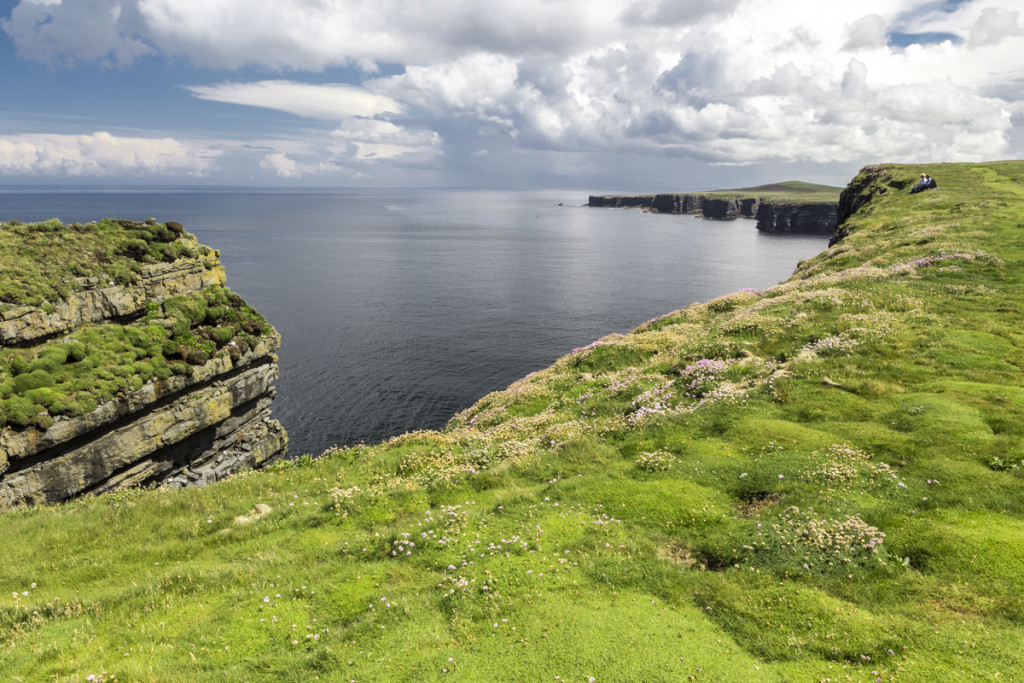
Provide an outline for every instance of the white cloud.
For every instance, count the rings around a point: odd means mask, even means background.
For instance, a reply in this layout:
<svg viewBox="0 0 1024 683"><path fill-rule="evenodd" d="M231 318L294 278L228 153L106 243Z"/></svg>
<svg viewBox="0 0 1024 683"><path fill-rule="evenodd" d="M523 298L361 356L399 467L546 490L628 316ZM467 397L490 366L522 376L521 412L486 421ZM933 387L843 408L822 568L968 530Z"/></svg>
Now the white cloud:
<svg viewBox="0 0 1024 683"><path fill-rule="evenodd" d="M119 0L24 0L11 11L10 18L0 21L0 27L14 40L18 56L24 59L61 66L80 61L97 61L126 65L145 55L152 54L155 50L138 37L138 33L143 27L136 8L130 3L124 3Z"/></svg>
<svg viewBox="0 0 1024 683"><path fill-rule="evenodd" d="M289 81L263 81L252 83L226 83L210 86L188 86L188 90L200 99L286 111L302 117L337 122L336 128L328 132L306 131L301 138L288 141L279 140L268 143L276 151L265 155L258 165L263 169L285 178L338 171L346 164L364 162L374 163L399 160L404 163L417 163L433 159L441 155L443 139L436 131L398 125L384 117L397 115L405 108L388 96L371 92L364 88L339 84L306 84Z"/></svg>
<svg viewBox="0 0 1024 683"><path fill-rule="evenodd" d="M404 75L370 81L366 85L373 90L384 93L395 99L401 99L415 107L439 114L454 110L481 116L488 116L506 106L509 99L517 96L519 92L517 61L505 55L475 52L454 61L427 66L408 66Z"/></svg>
<svg viewBox="0 0 1024 683"><path fill-rule="evenodd" d="M354 118L342 122L344 123L331 133L337 137L352 140L372 140L398 136L403 133L403 129L390 122L370 119Z"/></svg>
<svg viewBox="0 0 1024 683"><path fill-rule="evenodd" d="M690 24L697 20L713 15L725 16L733 12L741 0L668 0L642 1L638 0L630 3L623 11L621 17L624 23L656 26Z"/></svg>
<svg viewBox="0 0 1024 683"><path fill-rule="evenodd" d="M288 137L265 138L243 142L221 142L225 165L230 163L241 169L257 167L262 171L283 179L294 179L315 176L332 176L356 179L368 177L365 172L381 164L391 164L390 170L398 167L421 168L443 155L443 139L434 131L411 131L386 121L357 118L344 119L334 130L320 132L308 131Z"/></svg>
<svg viewBox="0 0 1024 683"><path fill-rule="evenodd" d="M650 29L646 41L619 40L557 60L537 60L505 54L475 52L450 61L407 67L405 74L366 82L368 88L440 116L475 119L534 148L581 152L596 149L690 157L715 163L737 164L761 161L818 162L888 159L978 159L1006 154L1016 94L1000 99L1000 83L1010 87L1024 75L1024 67L1010 50L1024 50L1024 44L1011 29L994 34L992 13L961 11L958 27L943 23L942 30L986 35L982 42L996 46L972 50L951 43L888 48L887 33L896 30L936 29L938 18L902 20L918 3L865 2L852 6L830 6L828 13L807 13L804 2L744 3L735 12L715 14L684 26ZM631 21L648 21L664 7L651 3L646 15L634 5Z"/></svg>
<svg viewBox="0 0 1024 683"><path fill-rule="evenodd" d="M1016 0L970 0L951 7L922 2L917 11L905 13L903 19L905 28L900 29L910 33L947 33L957 36L960 40L971 39L971 33L981 28L984 33L986 23L990 29L996 23L1003 24L999 32L1008 31L1011 35L1016 27L1019 34L1019 15L1020 3Z"/></svg>
<svg viewBox="0 0 1024 683"><path fill-rule="evenodd" d="M979 47L997 45L1006 38L1023 36L1024 32L1020 20L1021 12L1006 10L990 7L985 7L974 24L970 29L968 44L972 47Z"/></svg>
<svg viewBox="0 0 1024 683"><path fill-rule="evenodd" d="M182 143L172 138L158 138L116 137L106 132L101 131L87 135L31 134L0 136L0 174L11 175L75 176L152 175L186 175L201 176L213 169L220 152L209 148Z"/></svg>
<svg viewBox="0 0 1024 683"><path fill-rule="evenodd" d="M334 132L313 131L294 149L275 146L260 153L264 169L278 174L327 172L352 163L432 163L451 150L525 149L584 155L595 150L689 158L720 165L779 161L820 163L886 159L967 160L1004 156L1013 137L1012 112L1022 112L1020 83L1024 81L1024 37L1019 0L968 0L955 4L921 0L862 0L809 11L806 0L491 0L248 0L64 0L60 4L22 1L3 25L22 58L58 65L79 60L126 64L145 55L180 56L198 65L234 69L248 64L278 70L319 71L338 65L358 65L368 72L384 63L403 66L397 75L369 78L360 85L303 83L299 73L287 79L188 87L199 99L273 109L336 124ZM921 40L904 48L890 45L893 34L947 34L957 39L944 42Z"/></svg>
<svg viewBox="0 0 1024 683"><path fill-rule="evenodd" d="M259 165L264 170L269 171L282 178L293 178L301 175L298 170L297 162L289 158L283 153L272 153L266 155Z"/></svg>
<svg viewBox="0 0 1024 683"><path fill-rule="evenodd" d="M869 49L883 47L887 41L887 22L883 17L877 14L869 14L859 18L848 25L848 39L844 46L845 50Z"/></svg>
<svg viewBox="0 0 1024 683"><path fill-rule="evenodd" d="M390 98L374 94L361 87L342 84L308 84L292 81L274 80L245 83L228 82L215 85L191 86L185 88L197 97L204 100L268 108L292 113L305 118L332 120L353 116L369 117L389 112L398 113L402 107Z"/></svg>
<svg viewBox="0 0 1024 683"><path fill-rule="evenodd" d="M16 9L17 19L4 26L25 58L56 64L68 58L93 60L128 46L154 47L165 54L185 56L195 64L208 67L234 69L247 65L261 65L276 69L317 69L358 64L370 67L374 62L407 63L451 58L467 50L484 49L515 53L539 50L560 53L614 37L619 28L615 19L628 4L619 0L493 0L485 4L472 0L250 0L73 0L42 6L31 0L23 0ZM71 44L45 42L40 38L66 36L77 27L89 27ZM96 43L88 46L95 33Z"/></svg>
<svg viewBox="0 0 1024 683"><path fill-rule="evenodd" d="M415 131L407 130L390 122L367 119L348 119L330 134L336 139L350 142L354 148L353 159L359 161L380 161L400 159L407 162L429 160L441 154L442 137L434 131Z"/></svg>

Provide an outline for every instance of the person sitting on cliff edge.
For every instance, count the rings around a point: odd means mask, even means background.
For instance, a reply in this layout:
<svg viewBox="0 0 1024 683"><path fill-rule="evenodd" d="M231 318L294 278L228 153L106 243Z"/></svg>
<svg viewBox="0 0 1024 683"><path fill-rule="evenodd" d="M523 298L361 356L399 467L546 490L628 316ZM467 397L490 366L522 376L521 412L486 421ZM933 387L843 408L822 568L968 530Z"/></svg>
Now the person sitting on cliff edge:
<svg viewBox="0 0 1024 683"><path fill-rule="evenodd" d="M919 182L911 189L911 193L917 193L929 189L938 189L937 182L926 173L922 173Z"/></svg>

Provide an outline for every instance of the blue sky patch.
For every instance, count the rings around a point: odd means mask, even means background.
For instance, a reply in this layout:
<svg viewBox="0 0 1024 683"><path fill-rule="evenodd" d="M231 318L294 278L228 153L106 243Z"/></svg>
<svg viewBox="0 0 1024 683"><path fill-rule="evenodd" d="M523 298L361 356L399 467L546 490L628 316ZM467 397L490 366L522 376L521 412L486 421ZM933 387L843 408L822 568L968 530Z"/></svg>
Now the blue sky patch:
<svg viewBox="0 0 1024 683"><path fill-rule="evenodd" d="M984 0L891 0L882 12L843 2L814 13L795 2L751 0L701 4L702 12L674 13L671 21L635 21L662 16L666 0L491 0L483 9L478 0L233 0L207 4L177 0L0 0L0 184L232 184L290 186L501 186L672 191L749 186L791 178L842 185L863 166L883 160L906 162L974 161L1022 156L1024 37L1021 12L991 6Z"/></svg>
<svg viewBox="0 0 1024 683"><path fill-rule="evenodd" d="M914 44L921 45L931 45L949 41L955 45L959 45L963 43L963 39L956 35L951 33L935 32L913 33L891 32L889 36L888 44L891 46L904 48Z"/></svg>

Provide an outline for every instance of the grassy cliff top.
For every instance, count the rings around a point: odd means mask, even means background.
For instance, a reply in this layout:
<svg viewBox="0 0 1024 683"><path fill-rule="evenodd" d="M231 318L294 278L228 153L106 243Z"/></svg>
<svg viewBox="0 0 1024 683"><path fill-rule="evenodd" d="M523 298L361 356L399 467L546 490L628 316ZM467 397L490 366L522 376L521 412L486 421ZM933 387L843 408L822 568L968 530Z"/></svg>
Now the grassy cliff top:
<svg viewBox="0 0 1024 683"><path fill-rule="evenodd" d="M102 286L118 284L127 286L137 283L144 264L171 262L183 257L206 256L211 250L201 245L177 223L159 223L152 219L144 223L110 219L84 224L77 223L66 225L54 219L39 223L25 224L18 221L0 222L0 305L17 305L40 306L67 299L72 292L80 290L89 279Z"/></svg>
<svg viewBox="0 0 1024 683"><path fill-rule="evenodd" d="M837 202L842 188L799 181L786 181L778 183L767 184L754 187L714 191L708 194L747 197L753 196L765 200L781 203L804 203Z"/></svg>
<svg viewBox="0 0 1024 683"><path fill-rule="evenodd" d="M801 266L789 281L762 291L746 290L667 314L629 333L601 339L464 410L443 431L411 433L382 444L339 449L201 490L128 492L0 516L0 645L5 674L26 679L217 680L228 679L622 681L921 681L1024 678L1024 493L1024 240L1024 162L868 167L850 184L849 205L864 203L845 224L846 238ZM909 188L922 169L933 172L942 189L910 196Z"/></svg>
<svg viewBox="0 0 1024 683"><path fill-rule="evenodd" d="M733 199L756 198L766 201L772 201L778 203L800 204L815 203L836 203L843 188L797 181L784 181L747 188L675 193L666 193L685 195L718 197ZM652 197L656 195L628 195L642 197Z"/></svg>

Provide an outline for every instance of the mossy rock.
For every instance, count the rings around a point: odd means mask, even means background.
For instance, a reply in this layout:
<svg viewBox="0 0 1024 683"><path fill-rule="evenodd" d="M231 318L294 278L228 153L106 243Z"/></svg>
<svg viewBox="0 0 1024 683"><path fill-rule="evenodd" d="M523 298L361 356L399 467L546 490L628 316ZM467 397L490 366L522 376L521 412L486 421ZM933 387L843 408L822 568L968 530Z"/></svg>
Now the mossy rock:
<svg viewBox="0 0 1024 683"><path fill-rule="evenodd" d="M203 365L218 352L236 359L253 347L264 334L272 332L272 328L238 296L218 285L187 296L172 297L162 306L154 303L140 321L126 325L108 324L83 326L66 338L43 343L36 349L0 349L0 400L19 398L12 405L5 404L5 425L19 429L31 426L42 428L48 423L36 415L80 415L95 409L98 404L142 388L146 382L194 374L193 366ZM209 325L209 310L216 310L214 317L233 318L236 323ZM255 333L241 332L243 324Z"/></svg>

